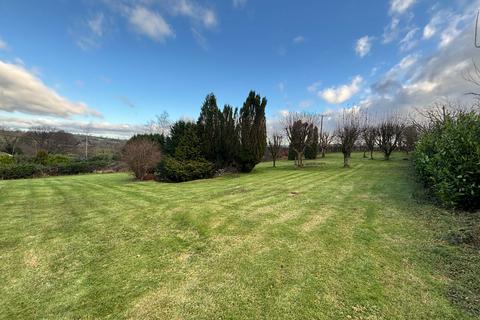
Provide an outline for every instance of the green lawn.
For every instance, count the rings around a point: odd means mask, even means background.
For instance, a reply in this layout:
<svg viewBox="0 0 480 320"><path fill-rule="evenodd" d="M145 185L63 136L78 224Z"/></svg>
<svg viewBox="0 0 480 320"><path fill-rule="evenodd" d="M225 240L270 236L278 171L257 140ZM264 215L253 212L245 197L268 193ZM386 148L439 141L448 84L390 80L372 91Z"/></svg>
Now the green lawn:
<svg viewBox="0 0 480 320"><path fill-rule="evenodd" d="M298 170L291 162L280 162L276 169L269 163L259 164L252 173L178 184L135 182L126 174L86 175L0 182L0 319L58 318L227 319L471 319L480 316L480 254L471 246L449 244L444 236L460 228L467 218L437 208L426 200L413 180L409 162L397 153L391 161L367 160L356 154L351 162L353 168L343 169L340 155L328 154L326 159L307 162L307 167Z"/></svg>

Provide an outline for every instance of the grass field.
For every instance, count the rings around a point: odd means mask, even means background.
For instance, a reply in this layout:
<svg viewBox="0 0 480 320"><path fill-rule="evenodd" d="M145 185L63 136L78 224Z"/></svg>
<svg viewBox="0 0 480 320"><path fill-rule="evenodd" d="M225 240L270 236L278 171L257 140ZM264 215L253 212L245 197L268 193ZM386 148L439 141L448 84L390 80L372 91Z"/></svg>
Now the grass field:
<svg viewBox="0 0 480 320"><path fill-rule="evenodd" d="M49 318L231 319L473 319L480 316L480 255L471 246L450 244L445 238L452 230L460 229L467 218L444 211L427 202L413 180L409 163L398 153L390 162L365 160L357 153L351 161L352 169L343 169L341 156L328 154L326 159L307 162L307 167L298 170L291 162L280 162L277 168L262 162L252 173L178 184L135 182L126 174L88 175L0 182L0 319Z"/></svg>

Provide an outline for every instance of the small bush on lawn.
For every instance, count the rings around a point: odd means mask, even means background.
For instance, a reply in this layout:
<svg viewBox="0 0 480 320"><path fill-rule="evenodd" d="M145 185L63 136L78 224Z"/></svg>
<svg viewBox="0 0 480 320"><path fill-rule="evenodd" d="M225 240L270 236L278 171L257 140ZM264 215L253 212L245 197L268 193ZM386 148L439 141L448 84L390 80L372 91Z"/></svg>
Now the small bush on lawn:
<svg viewBox="0 0 480 320"><path fill-rule="evenodd" d="M440 201L443 205L465 209L473 209L480 208L480 115L473 112L459 114L456 118L448 118L442 123L438 124L429 132L422 136L417 145L414 156L414 164L419 177Z"/></svg>
<svg viewBox="0 0 480 320"><path fill-rule="evenodd" d="M155 173L157 179L162 181L175 182L182 182L199 179L212 178L215 172L213 164L203 159L193 160L179 160L169 156L165 156L159 164Z"/></svg>
<svg viewBox="0 0 480 320"><path fill-rule="evenodd" d="M150 140L144 139L140 139L127 143L123 149L123 158L126 163L132 172L136 179L141 180L148 174L153 174L156 166L161 158L161 154L158 145Z"/></svg>

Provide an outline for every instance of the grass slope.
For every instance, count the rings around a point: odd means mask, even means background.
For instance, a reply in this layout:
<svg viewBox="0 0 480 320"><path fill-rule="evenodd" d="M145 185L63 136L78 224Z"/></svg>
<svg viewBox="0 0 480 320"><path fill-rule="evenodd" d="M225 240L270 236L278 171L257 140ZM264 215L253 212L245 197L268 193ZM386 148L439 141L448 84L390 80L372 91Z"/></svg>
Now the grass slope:
<svg viewBox="0 0 480 320"><path fill-rule="evenodd" d="M262 163L250 174L177 184L134 182L125 174L74 176L0 182L0 318L61 318L256 319L467 319L476 315L478 280L480 260L468 247L448 245L440 236L462 222L460 218L415 199L416 189L410 174L409 163L397 155L391 162L366 160L355 154L351 169L343 169L341 156L328 154L327 158L309 162L305 169L294 168L292 162L280 162L278 168L271 168L269 163ZM461 276L453 271L463 262Z"/></svg>

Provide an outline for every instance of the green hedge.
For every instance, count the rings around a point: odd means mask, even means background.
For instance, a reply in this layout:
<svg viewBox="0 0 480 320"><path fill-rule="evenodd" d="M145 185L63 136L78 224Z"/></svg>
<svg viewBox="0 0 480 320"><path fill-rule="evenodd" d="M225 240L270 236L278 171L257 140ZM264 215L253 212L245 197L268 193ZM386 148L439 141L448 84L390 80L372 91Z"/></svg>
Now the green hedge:
<svg viewBox="0 0 480 320"><path fill-rule="evenodd" d="M178 160L169 156L165 156L159 164L155 173L155 175L158 180L170 182L181 182L199 179L212 178L215 172L213 164L205 160Z"/></svg>
<svg viewBox="0 0 480 320"><path fill-rule="evenodd" d="M414 157L414 165L419 177L441 203L447 206L465 209L473 209L480 208L480 115L472 112L461 114L456 119L449 119L442 124L438 124L433 130L422 136L416 146Z"/></svg>
<svg viewBox="0 0 480 320"><path fill-rule="evenodd" d="M70 160L72 161L62 163L60 162L54 165L45 165L31 162L15 163L4 165L0 165L0 179L6 180L9 179L15 179L30 178L42 176L73 175L83 173L90 173L107 167L113 164L111 161L101 160L88 161L76 160Z"/></svg>

